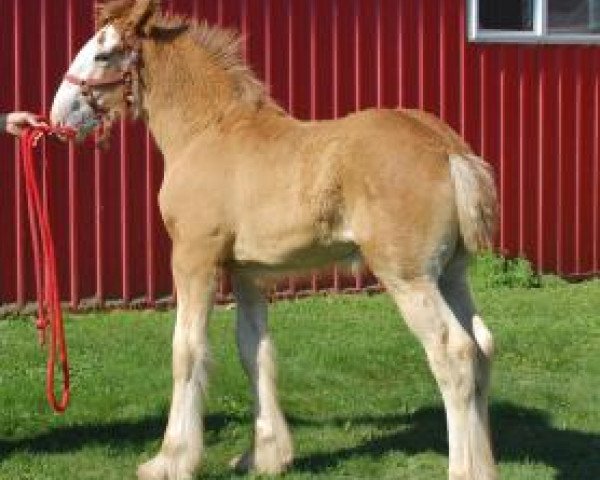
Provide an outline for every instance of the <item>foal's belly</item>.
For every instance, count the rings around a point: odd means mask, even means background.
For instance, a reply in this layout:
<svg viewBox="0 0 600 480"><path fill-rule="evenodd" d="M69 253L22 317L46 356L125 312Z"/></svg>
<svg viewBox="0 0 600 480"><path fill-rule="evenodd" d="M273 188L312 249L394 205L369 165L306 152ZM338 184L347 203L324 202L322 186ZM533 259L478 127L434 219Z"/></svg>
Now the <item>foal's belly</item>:
<svg viewBox="0 0 600 480"><path fill-rule="evenodd" d="M351 262L356 260L361 256L356 244L350 241L335 241L326 243L317 241L301 246L266 244L252 247L236 244L234 260L230 266L233 269L259 274L282 273L288 271L296 271L320 267L335 262Z"/></svg>

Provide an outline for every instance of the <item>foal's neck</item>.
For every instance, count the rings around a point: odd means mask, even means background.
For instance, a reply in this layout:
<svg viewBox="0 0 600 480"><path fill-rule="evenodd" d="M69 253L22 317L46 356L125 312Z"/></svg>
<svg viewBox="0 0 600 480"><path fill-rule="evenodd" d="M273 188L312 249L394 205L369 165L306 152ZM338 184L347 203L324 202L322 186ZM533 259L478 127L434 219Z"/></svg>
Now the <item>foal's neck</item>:
<svg viewBox="0 0 600 480"><path fill-rule="evenodd" d="M237 118L246 118L258 107L239 98L231 75L210 59L209 55L196 45L189 35L185 34L168 42L149 42L144 45L144 56L145 66L143 77L145 84L145 94L144 101L148 124L165 158L166 166L177 161L181 152L189 146L191 141L198 142L205 138L224 134L225 127ZM270 108L275 116L280 113L275 109Z"/></svg>

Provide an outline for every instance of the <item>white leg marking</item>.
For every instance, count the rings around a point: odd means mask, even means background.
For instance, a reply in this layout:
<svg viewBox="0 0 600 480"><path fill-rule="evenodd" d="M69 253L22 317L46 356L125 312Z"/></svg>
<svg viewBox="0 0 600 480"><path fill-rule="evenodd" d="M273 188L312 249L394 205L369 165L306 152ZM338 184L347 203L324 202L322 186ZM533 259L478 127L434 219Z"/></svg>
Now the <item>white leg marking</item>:
<svg viewBox="0 0 600 480"><path fill-rule="evenodd" d="M214 281L212 276L189 279L176 276L178 296L177 320L173 337L173 391L169 418L161 450L155 458L138 468L138 476L139 480L192 480L200 463L203 445L203 428L201 408L202 389L206 387L206 376L207 346L206 331L214 290Z"/></svg>
<svg viewBox="0 0 600 480"><path fill-rule="evenodd" d="M434 283L425 280L417 282L402 282L392 278L385 283L398 305L408 325L424 346L430 366L439 386L445 404L449 441L449 471L451 480L495 480L497 476L492 453L487 417L487 373L488 365L482 365L478 345L474 339L471 326L472 314L467 304L448 304ZM454 312L460 312L461 318L457 318Z"/></svg>
<svg viewBox="0 0 600 480"><path fill-rule="evenodd" d="M291 463L293 455L291 438L284 418L277 400L274 357L273 348L267 330L267 305L261 293L249 279L238 277L234 281L234 287L238 308L237 328L236 330L238 346L241 360L251 382L255 400L255 418L254 450L246 454L240 459L234 459L235 467L244 470L255 470L259 473L268 474L282 473Z"/></svg>

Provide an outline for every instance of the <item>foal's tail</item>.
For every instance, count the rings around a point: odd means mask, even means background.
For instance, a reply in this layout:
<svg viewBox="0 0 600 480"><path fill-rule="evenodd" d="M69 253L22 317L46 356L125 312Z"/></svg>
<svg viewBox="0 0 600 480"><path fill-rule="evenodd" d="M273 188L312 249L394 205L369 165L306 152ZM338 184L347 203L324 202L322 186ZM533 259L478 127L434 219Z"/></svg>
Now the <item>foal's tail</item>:
<svg viewBox="0 0 600 480"><path fill-rule="evenodd" d="M499 212L496 188L492 167L480 158L471 154L463 155L451 154L449 158L451 175L454 186L456 203L461 235L465 246L467 250L474 253L491 248L498 223Z"/></svg>

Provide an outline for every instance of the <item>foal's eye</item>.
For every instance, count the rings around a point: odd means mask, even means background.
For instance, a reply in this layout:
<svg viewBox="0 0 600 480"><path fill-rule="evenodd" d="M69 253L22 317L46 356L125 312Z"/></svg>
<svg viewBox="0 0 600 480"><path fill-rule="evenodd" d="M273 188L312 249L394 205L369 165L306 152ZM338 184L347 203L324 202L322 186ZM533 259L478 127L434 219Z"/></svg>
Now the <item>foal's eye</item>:
<svg viewBox="0 0 600 480"><path fill-rule="evenodd" d="M102 53L95 55L94 60L94 61L99 62L109 62L111 58L111 54L109 53Z"/></svg>

